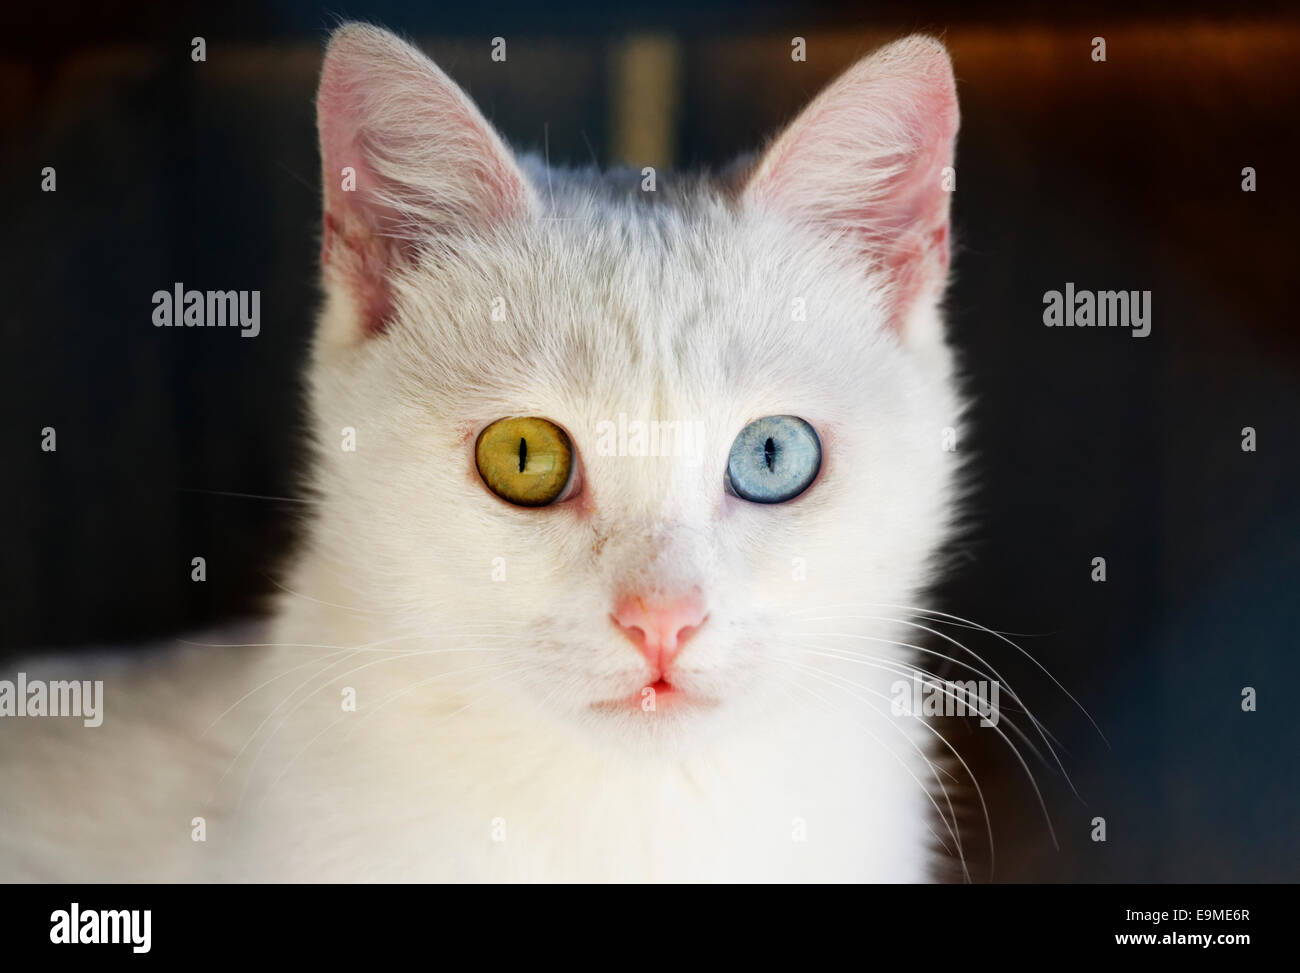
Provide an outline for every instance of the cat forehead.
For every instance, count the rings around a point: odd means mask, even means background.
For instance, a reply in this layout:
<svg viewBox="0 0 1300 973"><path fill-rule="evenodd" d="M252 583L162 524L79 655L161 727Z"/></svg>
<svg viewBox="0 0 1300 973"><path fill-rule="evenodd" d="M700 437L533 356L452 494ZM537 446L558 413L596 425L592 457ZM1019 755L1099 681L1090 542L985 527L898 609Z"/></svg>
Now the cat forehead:
<svg viewBox="0 0 1300 973"><path fill-rule="evenodd" d="M842 384L896 344L875 319L876 290L860 268L847 264L839 251L784 224L737 212L724 198L701 194L671 202L569 196L548 211L556 214L432 251L398 285L398 302L411 365L421 365L470 396L517 400L558 387L579 389L608 401L634 398L663 401L688 395L704 401L717 394Z"/></svg>

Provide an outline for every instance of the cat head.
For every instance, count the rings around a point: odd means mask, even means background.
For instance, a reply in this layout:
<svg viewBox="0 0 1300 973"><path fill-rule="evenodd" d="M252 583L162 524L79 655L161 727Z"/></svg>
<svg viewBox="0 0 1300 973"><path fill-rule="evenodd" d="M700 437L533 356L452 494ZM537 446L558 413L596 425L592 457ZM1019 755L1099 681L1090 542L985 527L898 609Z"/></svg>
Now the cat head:
<svg viewBox="0 0 1300 973"><path fill-rule="evenodd" d="M943 444L960 411L938 309L949 265L949 186L958 111L949 59L936 40L909 37L859 62L832 84L732 183L660 175L649 192L639 174L584 177L514 156L464 93L424 55L383 30L349 24L331 38L318 97L325 204L322 258L326 297L311 372L322 505L314 545L377 620L502 665L494 698L562 724L657 744L743 725L801 698L817 653L855 648L839 636L891 630L864 617L897 617L917 600L953 518L954 454ZM819 637L815 618L834 615L837 635Z"/></svg>

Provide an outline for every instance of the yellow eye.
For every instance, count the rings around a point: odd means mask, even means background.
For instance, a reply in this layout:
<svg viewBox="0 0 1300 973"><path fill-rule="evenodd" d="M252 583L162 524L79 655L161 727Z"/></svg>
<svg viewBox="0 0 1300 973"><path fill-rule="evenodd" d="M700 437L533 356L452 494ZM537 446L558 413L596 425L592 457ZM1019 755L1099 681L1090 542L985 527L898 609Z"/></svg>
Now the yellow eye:
<svg viewBox="0 0 1300 973"><path fill-rule="evenodd" d="M553 503L564 491L570 480L573 461L572 445L564 431L545 419L529 417L513 417L498 420L483 430L476 443L476 462L479 473L490 490L505 501L522 506L543 506Z"/></svg>

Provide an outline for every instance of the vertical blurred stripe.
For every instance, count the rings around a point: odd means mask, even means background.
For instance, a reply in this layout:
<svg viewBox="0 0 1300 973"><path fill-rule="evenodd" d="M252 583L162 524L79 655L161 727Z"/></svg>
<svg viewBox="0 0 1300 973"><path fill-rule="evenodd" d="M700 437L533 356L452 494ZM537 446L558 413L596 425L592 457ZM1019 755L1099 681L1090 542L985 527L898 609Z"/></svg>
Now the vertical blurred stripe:
<svg viewBox="0 0 1300 973"><path fill-rule="evenodd" d="M630 36L615 48L612 57L612 101L610 114L612 126L611 162L637 167L652 166L660 169L672 166L676 162L678 117L682 58L680 45L673 36L661 34L638 34Z"/></svg>

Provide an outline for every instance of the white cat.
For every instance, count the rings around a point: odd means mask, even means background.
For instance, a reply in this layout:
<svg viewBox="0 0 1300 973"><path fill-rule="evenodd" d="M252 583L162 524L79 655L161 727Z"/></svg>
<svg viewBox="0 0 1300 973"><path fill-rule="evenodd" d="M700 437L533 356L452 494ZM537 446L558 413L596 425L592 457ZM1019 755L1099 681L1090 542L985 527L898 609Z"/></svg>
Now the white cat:
<svg viewBox="0 0 1300 973"><path fill-rule="evenodd" d="M948 267L949 179L958 114L950 61L939 42L912 36L861 60L823 92L752 165L725 182L659 175L655 192L642 191L640 172L601 176L558 171L514 157L465 95L425 56L383 30L348 24L331 38L318 99L323 164L325 297L310 374L315 456L307 539L285 583L270 635L242 647L182 647L141 659L25 664L29 677L61 670L105 680L103 726L52 718L0 718L0 878L260 880L928 880L942 845L955 852L934 734L920 719L890 715L889 688L913 666L914 616L955 516L958 453L944 447L962 412L939 310ZM681 429L699 430L687 456L669 446ZM597 434L624 422L616 449Z"/></svg>

